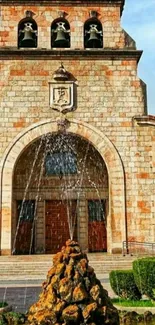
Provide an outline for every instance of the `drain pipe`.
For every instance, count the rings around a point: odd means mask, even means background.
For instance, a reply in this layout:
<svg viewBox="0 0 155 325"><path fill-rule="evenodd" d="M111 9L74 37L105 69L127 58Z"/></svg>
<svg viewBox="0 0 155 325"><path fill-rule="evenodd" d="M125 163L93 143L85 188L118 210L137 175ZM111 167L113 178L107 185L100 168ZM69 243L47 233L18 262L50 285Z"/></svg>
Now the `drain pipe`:
<svg viewBox="0 0 155 325"><path fill-rule="evenodd" d="M125 232L126 248L126 254L129 254L129 250L128 239L128 231L127 216L127 205L126 190L126 176L124 167L123 162L122 162L124 177L124 201L125 207L124 205L125 213Z"/></svg>
<svg viewBox="0 0 155 325"><path fill-rule="evenodd" d="M124 165L121 157L118 151L117 151L121 161L123 170L124 180L124 206L125 222L125 233L126 249L126 253L128 256L129 252L129 248L128 235L128 231L127 216L127 205L126 190L126 177Z"/></svg>

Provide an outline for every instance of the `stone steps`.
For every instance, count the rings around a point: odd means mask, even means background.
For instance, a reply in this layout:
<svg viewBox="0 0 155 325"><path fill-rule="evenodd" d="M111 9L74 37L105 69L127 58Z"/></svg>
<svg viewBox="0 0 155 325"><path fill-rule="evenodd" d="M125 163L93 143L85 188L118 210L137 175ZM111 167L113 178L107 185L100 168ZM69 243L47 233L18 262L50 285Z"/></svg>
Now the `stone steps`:
<svg viewBox="0 0 155 325"><path fill-rule="evenodd" d="M18 262L16 261L23 262L45 262L43 261L49 262L51 261L52 263L53 257L55 255L19 255L15 256L0 256L0 263L7 262ZM98 262L103 261L130 261L136 258L136 256L132 257L134 256L126 255L127 256L118 255L113 255L101 253L92 254L88 253L87 256L89 260L90 261L94 261Z"/></svg>
<svg viewBox="0 0 155 325"><path fill-rule="evenodd" d="M11 280L31 280L42 279L42 280L46 278L47 271L52 267L52 255L32 255L28 256L0 256L0 281ZM96 274L104 274L102 275L108 274L111 270L116 269L132 269L132 262L136 257L127 256L123 257L122 255L107 255L100 253L96 254L88 254L89 263L94 269Z"/></svg>

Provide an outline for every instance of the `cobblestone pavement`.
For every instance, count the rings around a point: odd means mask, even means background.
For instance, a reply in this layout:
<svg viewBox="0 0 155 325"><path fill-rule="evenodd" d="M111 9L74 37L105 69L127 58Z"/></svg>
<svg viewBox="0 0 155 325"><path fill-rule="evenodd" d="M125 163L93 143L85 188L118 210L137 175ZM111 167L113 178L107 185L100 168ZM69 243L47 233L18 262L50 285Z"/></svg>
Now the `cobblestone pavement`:
<svg viewBox="0 0 155 325"><path fill-rule="evenodd" d="M29 308L32 304L38 300L39 294L41 292L41 288L40 283L43 281L38 280L34 281L34 279L32 284L31 281L25 281L25 283L22 281L9 281L5 282L0 281L0 301L5 301L10 305L11 305L14 311L22 312L25 313ZM110 287L109 281L108 277L107 277L103 279L102 278L98 276L104 287L108 292L111 297L114 295Z"/></svg>

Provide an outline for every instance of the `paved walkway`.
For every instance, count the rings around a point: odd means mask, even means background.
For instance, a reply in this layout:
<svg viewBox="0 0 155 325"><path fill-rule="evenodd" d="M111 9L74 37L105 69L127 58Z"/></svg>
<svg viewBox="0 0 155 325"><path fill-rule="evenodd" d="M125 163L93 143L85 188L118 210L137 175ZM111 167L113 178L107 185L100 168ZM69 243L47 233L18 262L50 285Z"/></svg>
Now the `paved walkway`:
<svg viewBox="0 0 155 325"><path fill-rule="evenodd" d="M7 280L9 281L0 281L0 301L5 301L10 305L12 305L14 311L22 312L25 313L33 303L37 301L40 293L42 289L41 288L41 283L44 282L39 280L17 281L11 281ZM115 295L114 294L110 287L109 281L108 274L103 278L103 275L97 275L97 277L101 282L103 286L108 292L111 297Z"/></svg>
<svg viewBox="0 0 155 325"><path fill-rule="evenodd" d="M36 301L37 301L39 294L41 290L41 287L36 286L34 287L6 287L0 288L0 301L7 301L8 304L12 306L13 310L16 311L24 313L27 311L30 306L31 305Z"/></svg>

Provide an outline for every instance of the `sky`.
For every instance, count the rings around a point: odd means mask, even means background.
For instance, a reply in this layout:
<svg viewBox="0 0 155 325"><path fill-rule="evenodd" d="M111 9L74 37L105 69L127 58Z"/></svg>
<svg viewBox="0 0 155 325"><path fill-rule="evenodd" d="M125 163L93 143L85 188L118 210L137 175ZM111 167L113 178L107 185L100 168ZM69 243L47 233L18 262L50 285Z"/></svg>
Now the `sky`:
<svg viewBox="0 0 155 325"><path fill-rule="evenodd" d="M143 50L142 56L139 62L138 72L138 76L147 84L147 94L148 110L148 114L155 115L155 0L126 0L121 22L122 26L131 37L136 41L137 49L139 50Z"/></svg>

